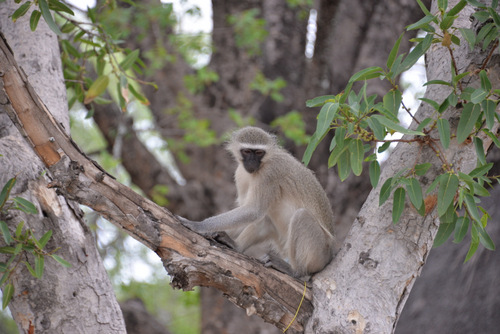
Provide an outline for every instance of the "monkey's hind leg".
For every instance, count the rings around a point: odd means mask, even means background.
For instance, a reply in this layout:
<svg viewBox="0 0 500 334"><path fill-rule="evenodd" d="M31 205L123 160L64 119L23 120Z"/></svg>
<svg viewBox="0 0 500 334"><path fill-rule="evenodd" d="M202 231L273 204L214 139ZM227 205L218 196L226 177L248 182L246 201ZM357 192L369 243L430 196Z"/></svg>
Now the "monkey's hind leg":
<svg viewBox="0 0 500 334"><path fill-rule="evenodd" d="M301 277L315 273L323 269L330 261L332 257L332 252L333 240L321 227L319 222L305 209L301 208L295 212L290 222L289 235L286 246L285 245L289 261L295 277Z"/></svg>

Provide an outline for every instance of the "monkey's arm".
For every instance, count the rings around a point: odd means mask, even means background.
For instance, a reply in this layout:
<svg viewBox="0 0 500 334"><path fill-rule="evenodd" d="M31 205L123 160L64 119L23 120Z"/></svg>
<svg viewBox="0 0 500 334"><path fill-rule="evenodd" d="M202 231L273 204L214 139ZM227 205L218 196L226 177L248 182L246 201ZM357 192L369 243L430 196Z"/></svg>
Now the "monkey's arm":
<svg viewBox="0 0 500 334"><path fill-rule="evenodd" d="M262 220L265 215L265 211L253 209L247 206L242 206L219 215L208 218L200 222L191 221L182 217L178 217L182 224L192 230L198 233L205 233L225 231L234 228L241 227L250 223Z"/></svg>

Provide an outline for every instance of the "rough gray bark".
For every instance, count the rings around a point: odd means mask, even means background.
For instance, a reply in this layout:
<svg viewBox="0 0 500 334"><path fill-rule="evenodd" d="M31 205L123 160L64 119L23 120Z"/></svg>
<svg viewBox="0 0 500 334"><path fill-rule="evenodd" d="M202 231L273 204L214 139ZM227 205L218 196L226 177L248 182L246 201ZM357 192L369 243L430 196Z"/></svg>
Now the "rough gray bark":
<svg viewBox="0 0 500 334"><path fill-rule="evenodd" d="M434 152L427 147L414 144L401 143L394 150L385 165L378 188L371 192L353 225L340 252L328 267L316 276L314 282L314 312L308 324L307 333L360 333L366 331L373 333L389 333L393 331L416 278L419 274L431 248L439 223L434 207L430 205L427 217L421 217L408 204L398 225L392 224L392 200L379 207L378 202L380 187L386 179L405 167L410 167L418 161L425 162L432 162L434 166L426 176L420 180L423 184L425 189L440 171L441 165ZM447 80L451 77L448 51L438 44L434 44L427 55L427 72L428 80L438 79ZM446 153L446 161L453 164L453 168L466 173L474 168L476 163L475 151L471 144L457 144L453 141ZM467 43L462 41L461 47L455 47L455 58L459 71L476 67L485 57L486 53L469 53ZM451 92L443 86L434 85L427 90L426 97L441 102ZM461 13L456 22L457 27L471 27L469 16L475 11L468 5ZM428 105L421 105L416 115L417 120L422 120L433 112ZM460 116L460 110L450 110L445 113L448 118ZM431 202L435 194L431 194L425 200ZM449 1L450 8L459 1ZM495 70L496 66L492 66L491 70Z"/></svg>
<svg viewBox="0 0 500 334"><path fill-rule="evenodd" d="M21 196L33 202L39 210L38 215L25 215L14 211L2 217L12 230L21 220L25 220L25 227L32 229L38 238L50 229L54 233L47 247L50 250L61 247L57 253L71 263L72 267L67 269L48 257L45 262L45 270L42 279L34 279L23 265L19 265L11 279L16 290L9 307L21 333L125 333L123 318L108 277L95 246L95 241L82 219L81 212L77 204L57 195L55 190L46 188L51 179L49 175L41 176L45 168L40 160L17 130L4 111L5 100L0 105L0 155L0 188L9 179L17 175L17 183L11 195ZM65 87L62 79L62 72L57 39L41 19L36 33L29 30L28 17L19 19L15 25L8 16L12 14L14 9L13 0L0 4L0 31L6 35L16 55L17 59L43 99L44 103L52 109L56 118L68 134L69 128ZM32 263L33 259L28 256L24 260ZM5 261L5 255L1 254L0 261ZM3 76L6 68L0 67Z"/></svg>

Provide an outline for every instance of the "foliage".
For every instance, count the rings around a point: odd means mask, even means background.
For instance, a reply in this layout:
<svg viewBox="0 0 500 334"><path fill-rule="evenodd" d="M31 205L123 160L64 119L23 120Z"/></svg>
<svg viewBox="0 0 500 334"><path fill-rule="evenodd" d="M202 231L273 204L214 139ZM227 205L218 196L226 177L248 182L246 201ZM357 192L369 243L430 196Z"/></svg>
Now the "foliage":
<svg viewBox="0 0 500 334"><path fill-rule="evenodd" d="M279 127L286 137L292 139L297 146L304 145L309 142L310 138L306 133L305 126L301 113L297 111L292 111L277 118L271 122L271 126L275 127Z"/></svg>
<svg viewBox="0 0 500 334"><path fill-rule="evenodd" d="M203 91L206 86L210 85L210 84L219 80L219 77L217 73L207 67L204 67L195 72L196 74L187 75L183 78L187 89L193 94L196 94Z"/></svg>
<svg viewBox="0 0 500 334"><path fill-rule="evenodd" d="M260 12L257 8L252 8L228 17L228 23L234 26L235 34L236 34L235 39L236 45L247 52L251 56L256 56L261 54L261 44L267 36L266 23L265 19L259 18Z"/></svg>
<svg viewBox="0 0 500 334"><path fill-rule="evenodd" d="M306 102L308 107L321 107L318 117L317 126L303 159L307 165L313 151L330 130L335 132L330 147L329 167L337 166L340 179L344 180L352 173L359 177L363 169L363 162L368 161L370 180L375 188L379 183L380 167L372 148L375 143L383 143L378 152L386 150L391 142L397 141L425 146L431 149L441 161L441 173L424 193L418 178L426 174L431 165L417 157L413 167L403 169L385 181L380 190L380 206L393 194L393 222L397 223L402 215L407 197L421 215L425 215L433 208L426 208L424 197L437 188L437 210L441 223L434 243L439 246L453 233L455 242L461 242L470 229L472 240L466 262L473 255L480 243L488 249L493 250L495 246L485 229L489 216L487 212L478 205L480 196L489 196L487 188L497 177L487 176L493 164L487 164L483 144L479 134L483 133L492 139L496 146L500 147L500 142L493 132L493 127L500 117L496 111L500 87L493 87L488 74L485 69L493 53L498 48L500 33L500 16L496 11L498 0L489 7L474 0L463 0L450 9L446 0L438 1L439 12L433 15L421 2L417 0L425 15L421 20L407 27L407 31L420 29L426 32L425 37L415 39L416 45L408 55L398 53L403 34L398 39L390 53L385 68L379 67L366 68L353 75L342 94L317 97ZM445 100L440 102L422 98L423 102L428 103L435 111L433 116L418 122L404 105L401 92L395 81L398 75L410 68L434 44L443 46L449 51L452 77L447 81L441 80L428 81L425 85L446 85L452 91ZM455 63L453 44L460 45L459 32L472 49L479 47L488 52L485 61L476 72L458 72ZM458 171L447 161L445 151L450 145L451 139L456 140L457 144L473 143L477 154L477 168L467 174ZM459 12L468 4L481 9L473 15L483 25L476 34L475 30L453 27ZM393 88L380 100L377 95L367 96L367 81L374 78L389 81ZM415 129L407 129L399 125L398 114L400 108L407 112L418 125ZM451 125L443 112L455 107L461 114L455 134L451 133ZM464 79L475 75L480 81L480 87L465 87ZM406 135L403 139L391 140L385 136L397 132ZM354 82L365 82L357 93L353 89ZM438 131L438 139L432 136L434 130Z"/></svg>
<svg viewBox="0 0 500 334"><path fill-rule="evenodd" d="M146 66L139 57L139 50L131 50L119 47L118 38L123 31L112 30L109 25L105 28L103 23L98 20L98 13L96 9L88 8L88 16L89 22L82 22L75 19L75 13L61 1L55 0L26 1L11 15L14 21L26 14L32 6L39 9L33 10L30 19L30 27L34 32L41 16L58 36L66 36L61 40L62 60L65 68L64 73L67 88L73 91L73 96L69 102L70 107L76 102L87 104L92 102L107 103L108 101L101 98L108 88L114 87L121 109L126 110L128 102L133 98L146 105L149 103L147 99L133 83L155 84L143 82L137 79L135 75L141 73ZM87 63L94 63L98 78L94 80L88 75ZM52 11L64 22L60 29L53 16ZM116 8L114 2L109 2L110 8ZM121 19L126 19L127 15L122 15Z"/></svg>
<svg viewBox="0 0 500 334"><path fill-rule="evenodd" d="M162 319L167 328L173 333L183 334L184 333L194 333L199 332L201 318L200 309L199 293L197 290L183 292L165 288L165 281L161 280L160 281L146 283L133 281L127 284L121 285L117 292L118 300L125 300L135 298L140 298L145 304L147 310L158 319Z"/></svg>
<svg viewBox="0 0 500 334"><path fill-rule="evenodd" d="M265 96L270 96L275 102L280 102L284 101L284 96L280 92L281 89L286 87L287 84L285 80L280 77L274 80L267 79L261 72L258 72L253 80L250 84L250 88L259 92Z"/></svg>
<svg viewBox="0 0 500 334"><path fill-rule="evenodd" d="M41 238L37 239L31 229L25 229L23 234L24 221L21 221L17 226L14 234L11 233L6 222L0 219L0 231L7 246L0 247L0 253L11 255L6 263L0 261L0 273L3 273L0 279L0 286L3 290L2 308L6 308L14 294L14 286L12 282L12 277L17 266L22 262L26 267L32 276L36 278L41 278L43 274L44 268L45 257L49 256L65 267L69 267L72 265L56 254L57 248L51 251L43 250L52 236L52 230L47 231ZM28 214L37 214L38 212L34 204L21 197L9 197L10 193L16 182L15 177L7 181L0 193L0 213L4 214L11 210L19 210ZM32 254L34 261L34 267L27 261L22 261L28 258L28 254Z"/></svg>

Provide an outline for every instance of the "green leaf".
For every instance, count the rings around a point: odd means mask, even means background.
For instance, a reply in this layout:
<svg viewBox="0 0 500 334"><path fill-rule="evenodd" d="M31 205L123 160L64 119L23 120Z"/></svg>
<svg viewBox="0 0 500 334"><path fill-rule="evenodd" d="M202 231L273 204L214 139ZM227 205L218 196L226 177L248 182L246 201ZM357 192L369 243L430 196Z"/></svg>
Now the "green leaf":
<svg viewBox="0 0 500 334"><path fill-rule="evenodd" d="M468 1L462 0L454 6L448 13L447 11L447 15L451 16L455 16L456 15L466 6L467 2Z"/></svg>
<svg viewBox="0 0 500 334"><path fill-rule="evenodd" d="M29 214L36 214L39 212L38 211L34 204L31 202L21 197L14 197L13 200L17 205L19 210Z"/></svg>
<svg viewBox="0 0 500 334"><path fill-rule="evenodd" d="M94 81L90 87L85 95L84 104L88 104L92 102L95 98L104 93L109 83L109 77L106 75L101 75Z"/></svg>
<svg viewBox="0 0 500 334"><path fill-rule="evenodd" d="M397 117L401 105L402 99L402 95L400 91L392 89L383 97L383 103L384 107Z"/></svg>
<svg viewBox="0 0 500 334"><path fill-rule="evenodd" d="M31 1L27 1L18 8L12 15L12 21L15 22L16 22L18 18L24 16L32 5L32 3Z"/></svg>
<svg viewBox="0 0 500 334"><path fill-rule="evenodd" d="M375 136L375 138L379 140L383 140L384 139L386 135L386 131L384 125L383 127L377 119L371 117L367 117L367 122L370 128L373 132Z"/></svg>
<svg viewBox="0 0 500 334"><path fill-rule="evenodd" d="M488 190L480 184L476 182L474 182L473 185L472 189L473 189L475 195L482 197L486 197L490 196L490 194Z"/></svg>
<svg viewBox="0 0 500 334"><path fill-rule="evenodd" d="M363 143L360 139L356 139L351 141L349 145L350 157L351 168L354 174L354 175L358 176L361 175L363 167L364 151Z"/></svg>
<svg viewBox="0 0 500 334"><path fill-rule="evenodd" d="M375 160L376 161L372 161L369 166L369 175L371 184L373 188L376 188L378 184L380 176L381 171L379 162Z"/></svg>
<svg viewBox="0 0 500 334"><path fill-rule="evenodd" d="M395 190L394 194L393 205L392 220L395 225L399 220L404 210L405 204L405 199L406 193L404 188L400 187L399 187Z"/></svg>
<svg viewBox="0 0 500 334"><path fill-rule="evenodd" d="M41 278L43 274L44 268L44 259L43 255L36 254L35 257L35 273L37 278Z"/></svg>
<svg viewBox="0 0 500 334"><path fill-rule="evenodd" d="M139 57L139 52L141 52L137 49L129 53L121 63L120 61L120 67L125 71L129 69L137 60Z"/></svg>
<svg viewBox="0 0 500 334"><path fill-rule="evenodd" d="M476 36L474 30L467 28L459 28L459 30L469 45L471 51L473 50L476 43Z"/></svg>
<svg viewBox="0 0 500 334"><path fill-rule="evenodd" d="M16 182L16 177L9 179L2 189L2 190L0 193L0 210L2 209L9 196L10 193Z"/></svg>
<svg viewBox="0 0 500 334"><path fill-rule="evenodd" d="M351 83L358 81L367 80L372 79L384 74L383 68L379 67L370 67L359 71L352 76L349 81ZM347 89L345 93L346 95L347 93Z"/></svg>
<svg viewBox="0 0 500 334"><path fill-rule="evenodd" d="M475 253L478 247L479 243L479 238L473 239L475 238L471 239L471 242L468 253L467 254L464 262L468 262L472 257ZM471 231L475 231L475 226L473 223ZM477 232L476 233L477 235Z"/></svg>
<svg viewBox="0 0 500 334"><path fill-rule="evenodd" d="M346 129L342 127L340 127L335 129L335 134L334 139L337 146L339 146L339 148L343 148L345 143Z"/></svg>
<svg viewBox="0 0 500 334"><path fill-rule="evenodd" d="M146 96L139 92L135 89L133 84L131 84L128 86L129 90L132 94L141 104L145 105L149 105L150 103Z"/></svg>
<svg viewBox="0 0 500 334"><path fill-rule="evenodd" d="M483 142L480 138L475 136L473 139L474 144L478 160L481 165L485 165L486 163L486 158L484 150Z"/></svg>
<svg viewBox="0 0 500 334"><path fill-rule="evenodd" d="M422 164L417 164L414 169L416 175L421 176L425 175L429 169L432 165L431 163L424 163Z"/></svg>
<svg viewBox="0 0 500 334"><path fill-rule="evenodd" d="M424 39L413 48L413 49L403 61L398 69L399 74L400 73L405 71L412 67L419 59L422 55L423 56L428 49L431 45L433 37L433 34L427 34Z"/></svg>
<svg viewBox="0 0 500 334"><path fill-rule="evenodd" d="M403 32L399 37L392 49L389 55L386 65L389 70L392 70L392 67L397 56L399 49L400 43L404 34Z"/></svg>
<svg viewBox="0 0 500 334"><path fill-rule="evenodd" d="M40 249L43 249L51 237L52 235L52 230L48 230L38 241L38 244L36 245L40 246Z"/></svg>
<svg viewBox="0 0 500 334"><path fill-rule="evenodd" d="M374 115L370 117L377 119L375 120L377 120L383 125L390 129L404 134L425 136L424 132L415 131L408 129L407 129L396 123L381 115Z"/></svg>
<svg viewBox="0 0 500 334"><path fill-rule="evenodd" d="M316 131L311 137L310 141L304 153L304 155L302 159L302 162L307 166L310 161L311 158L314 151L319 143L322 139L322 137L318 137Z"/></svg>
<svg viewBox="0 0 500 334"><path fill-rule="evenodd" d="M321 138L330 128L331 124L333 120L337 114L339 107L338 103L327 102L321 109L318 116L316 131Z"/></svg>
<svg viewBox="0 0 500 334"><path fill-rule="evenodd" d="M34 10L31 14L29 23L31 31L35 31L39 22L41 16L41 12L37 10Z"/></svg>
<svg viewBox="0 0 500 334"><path fill-rule="evenodd" d="M40 10L43 17L50 29L59 36L63 34L62 33L57 25L54 21L46 0L38 0Z"/></svg>
<svg viewBox="0 0 500 334"><path fill-rule="evenodd" d="M422 2L421 0L417 0L417 2L419 6L425 15L427 16L431 15L430 11L427 8Z"/></svg>
<svg viewBox="0 0 500 334"><path fill-rule="evenodd" d="M381 188L379 198L379 206L381 206L389 197L393 187L393 179L394 178L390 177L384 183Z"/></svg>
<svg viewBox="0 0 500 334"><path fill-rule="evenodd" d="M433 85L434 84L439 85L452 86L451 83L443 80L431 80L423 84L423 86Z"/></svg>
<svg viewBox="0 0 500 334"><path fill-rule="evenodd" d="M421 207L423 203L423 198L421 186L418 180L414 178L410 178L408 179L409 183L406 185L406 189L408 193L411 202L414 206L417 209Z"/></svg>
<svg viewBox="0 0 500 334"><path fill-rule="evenodd" d="M462 114L460 118L457 130L457 140L459 144L464 142L472 132L475 124L481 112L481 107L482 106L470 103L467 103L462 110Z"/></svg>
<svg viewBox="0 0 500 334"><path fill-rule="evenodd" d="M492 133L492 132L487 129L483 129L482 131L486 133L488 136L499 149L500 147L500 141L496 136L496 135Z"/></svg>
<svg viewBox="0 0 500 334"><path fill-rule="evenodd" d="M459 217L456 223L455 227L454 238L453 242L456 243L460 243L464 238L468 231L470 222L469 218L465 217Z"/></svg>
<svg viewBox="0 0 500 334"><path fill-rule="evenodd" d="M75 15L73 11L67 6L63 3L59 1L55 0L49 0L49 5L50 9L59 12L64 12L69 14L73 16Z"/></svg>
<svg viewBox="0 0 500 334"><path fill-rule="evenodd" d="M72 266L71 263L70 263L59 256L55 254L52 254L51 257L59 263L64 266L64 267L69 268Z"/></svg>
<svg viewBox="0 0 500 334"><path fill-rule="evenodd" d="M456 222L452 223L447 223L445 224L441 223L439 227L438 231L434 240L434 247L437 247L443 244L450 236L453 231L454 231Z"/></svg>
<svg viewBox="0 0 500 334"><path fill-rule="evenodd" d="M476 88L471 95L471 102L476 104L480 103L485 100L485 99L488 94L488 92L481 88Z"/></svg>
<svg viewBox="0 0 500 334"><path fill-rule="evenodd" d="M9 245L13 240L8 227L5 221L0 221L0 230L7 245Z"/></svg>
<svg viewBox="0 0 500 334"><path fill-rule="evenodd" d="M320 96L306 101L306 106L309 107L316 107L324 105L326 101L331 100L335 100L337 96L333 95L326 95L324 96ZM331 102L333 101L328 101Z"/></svg>
<svg viewBox="0 0 500 334"><path fill-rule="evenodd" d="M413 30L420 29L428 25L432 22L435 21L436 17L432 15L426 15L418 21L406 27L406 30L409 31Z"/></svg>
<svg viewBox="0 0 500 334"><path fill-rule="evenodd" d="M340 156L337 163L338 172L340 180L343 181L350 175L351 168L350 163L350 157L349 150L344 150Z"/></svg>
<svg viewBox="0 0 500 334"><path fill-rule="evenodd" d="M417 131L423 132L423 131L427 125L429 125L433 120L432 118L428 117L421 121L416 130Z"/></svg>
<svg viewBox="0 0 500 334"><path fill-rule="evenodd" d="M492 85L485 70L481 70L480 74L479 72L481 83L481 88L486 91L488 92L492 89Z"/></svg>
<svg viewBox="0 0 500 334"><path fill-rule="evenodd" d="M455 223L458 217L454 205L450 205L446 211L443 215L439 217L441 224L446 224Z"/></svg>
<svg viewBox="0 0 500 334"><path fill-rule="evenodd" d="M489 100L483 100L481 104L482 108L484 112L486 121L486 125L488 129L493 129L495 119L496 109L496 104L494 101L487 99Z"/></svg>
<svg viewBox="0 0 500 334"><path fill-rule="evenodd" d="M390 147L391 143L389 140L388 142L386 142L379 147L377 151L378 153L382 153L384 152Z"/></svg>
<svg viewBox="0 0 500 334"><path fill-rule="evenodd" d="M488 7L485 4L480 2L476 0L467 0L467 1L470 5L475 7L484 9Z"/></svg>
<svg viewBox="0 0 500 334"><path fill-rule="evenodd" d="M33 277L37 278L35 271L32 267L28 262L23 262L30 273Z"/></svg>
<svg viewBox="0 0 500 334"><path fill-rule="evenodd" d="M22 221L17 225L15 233L16 238L19 238L21 236L23 225L24 227L24 221Z"/></svg>
<svg viewBox="0 0 500 334"><path fill-rule="evenodd" d="M15 248L14 255L15 255L19 254L22 250L22 248L23 244L21 243L17 243Z"/></svg>
<svg viewBox="0 0 500 334"><path fill-rule="evenodd" d="M489 163L482 166L476 168L467 174L470 176L473 177L478 177L486 175L489 170L493 167L493 163Z"/></svg>
<svg viewBox="0 0 500 334"><path fill-rule="evenodd" d="M490 15L493 19L494 22L497 27L500 27L500 15L494 10L496 9L491 8L487 8L488 11Z"/></svg>
<svg viewBox="0 0 500 334"><path fill-rule="evenodd" d="M446 11L448 4L448 0L438 0L437 2L439 10L444 11L442 12Z"/></svg>
<svg viewBox="0 0 500 334"><path fill-rule="evenodd" d="M422 101L427 103L431 106L436 110L438 110L440 106L436 101L430 99L424 98L418 98Z"/></svg>
<svg viewBox="0 0 500 334"><path fill-rule="evenodd" d="M438 210L438 216L441 216L445 214L449 206L452 205L455 195L458 189L459 182L458 178L455 174L447 173L440 176L439 179L438 204L437 208Z"/></svg>
<svg viewBox="0 0 500 334"><path fill-rule="evenodd" d="M339 159L345 153L343 152L349 151L349 145L347 144L348 145L337 145L331 153L328 162L328 167L331 168L337 164ZM349 139L345 139L348 144L352 139L348 138Z"/></svg>
<svg viewBox="0 0 500 334"><path fill-rule="evenodd" d="M0 247L0 253L7 254L15 254L15 250L16 251L14 247L8 246L4 246L6 247Z"/></svg>
<svg viewBox="0 0 500 334"><path fill-rule="evenodd" d="M14 288L13 284L9 283L3 287L3 293L2 306L4 310L7 307L11 300L13 296L14 292Z"/></svg>
<svg viewBox="0 0 500 334"><path fill-rule="evenodd" d="M480 217L475 200L475 197L469 194L465 194L464 197L465 203L469 214L471 218L472 219L477 222L480 222L481 217Z"/></svg>
<svg viewBox="0 0 500 334"><path fill-rule="evenodd" d="M446 119L439 118L437 121L437 125L441 143L444 149L448 149L450 142L450 126L448 120Z"/></svg>
<svg viewBox="0 0 500 334"><path fill-rule="evenodd" d="M493 251L495 250L495 245L489 235L481 224L477 222L474 222L474 224L477 229L479 233L479 239L482 245L486 248Z"/></svg>

